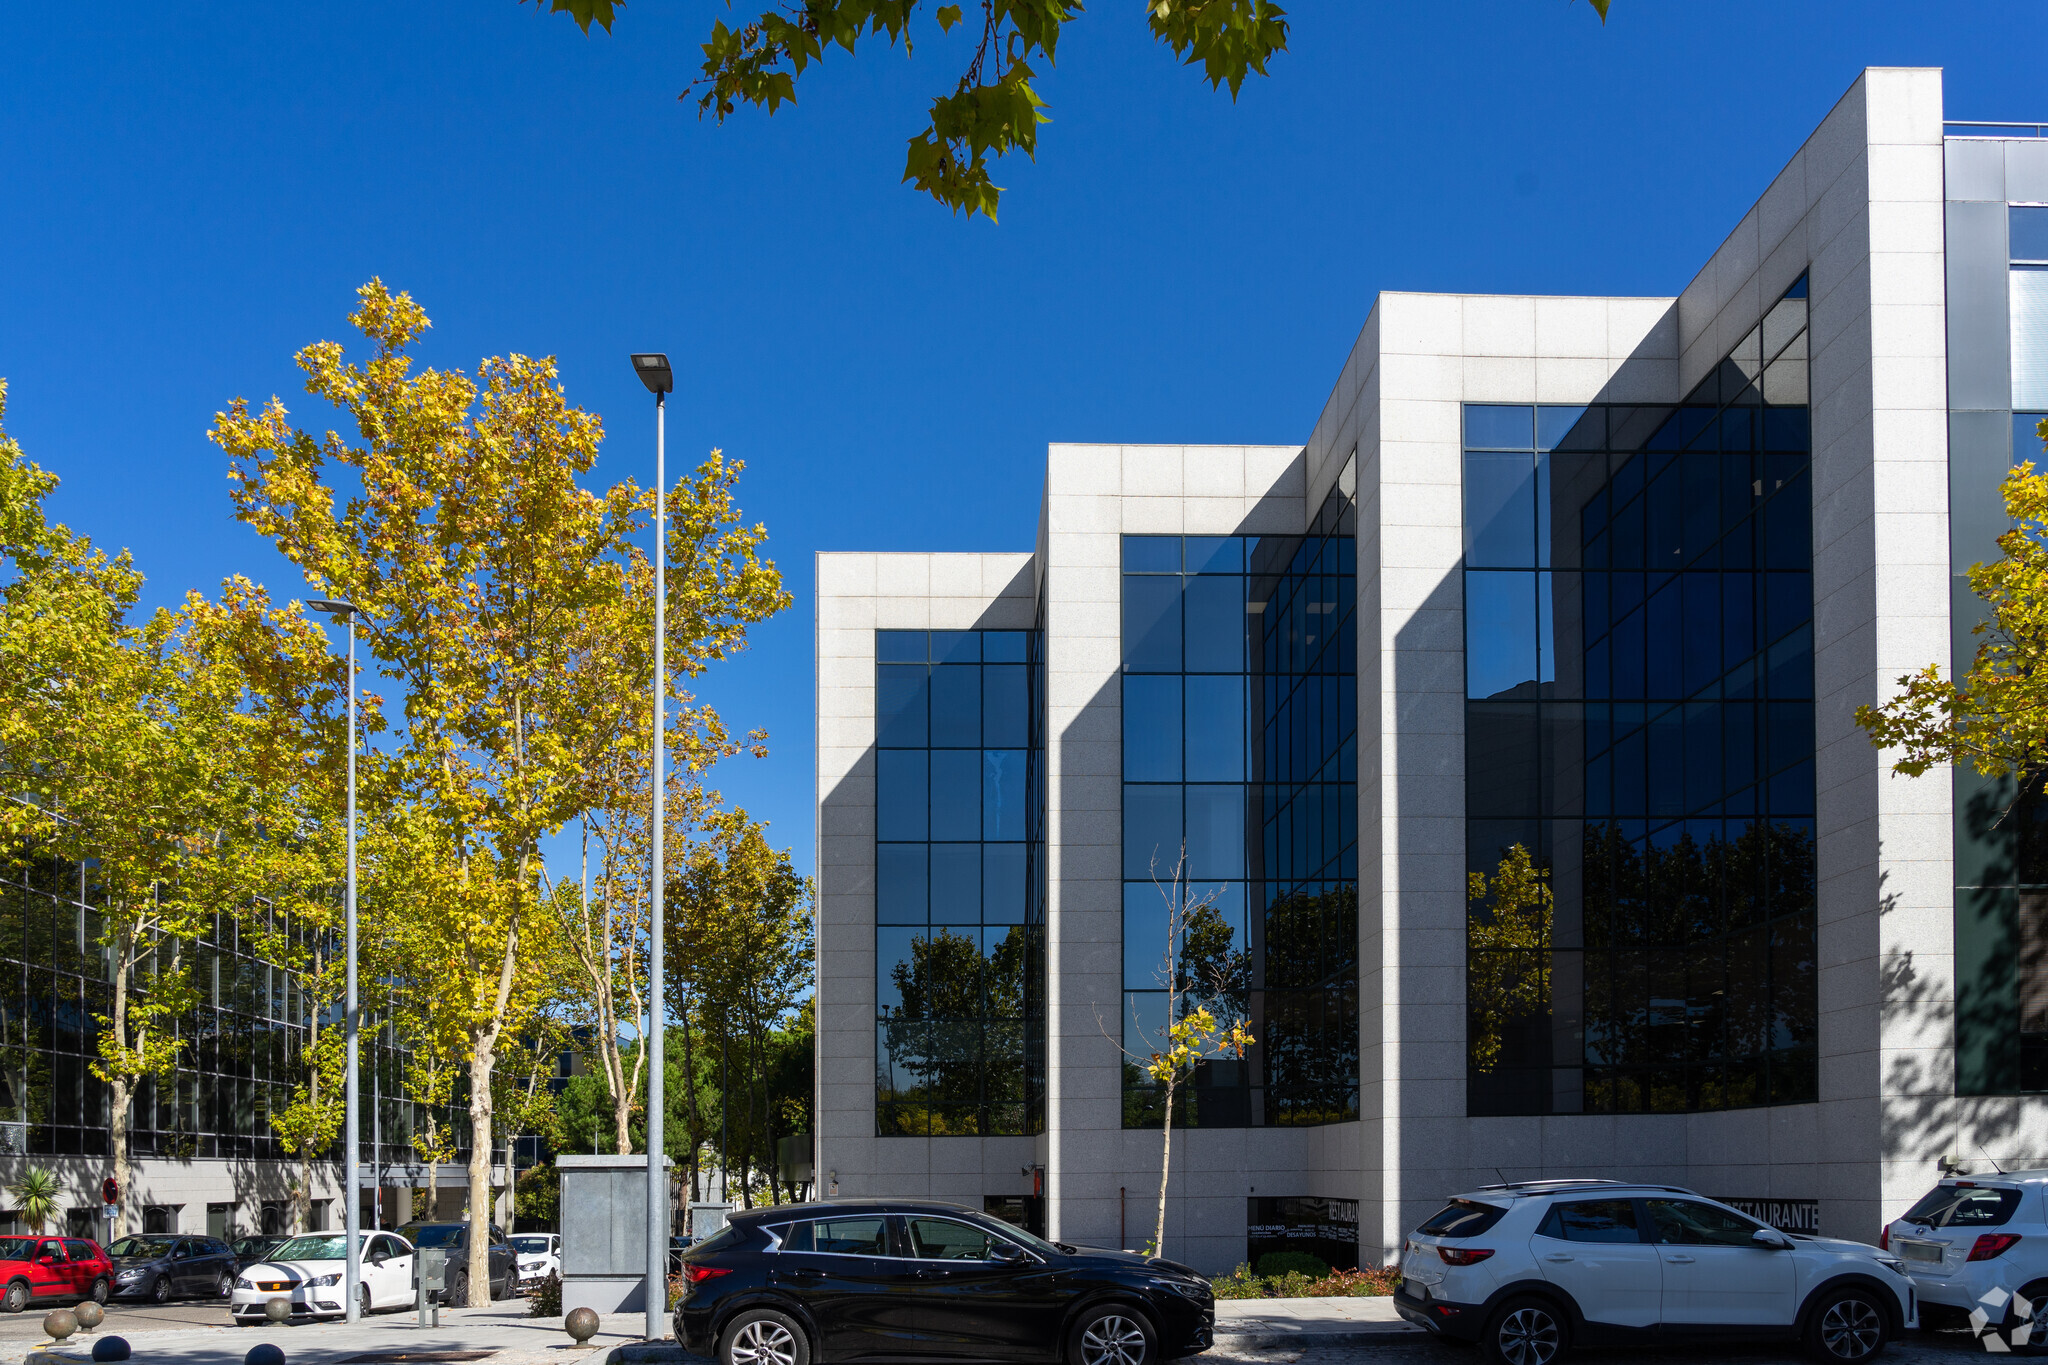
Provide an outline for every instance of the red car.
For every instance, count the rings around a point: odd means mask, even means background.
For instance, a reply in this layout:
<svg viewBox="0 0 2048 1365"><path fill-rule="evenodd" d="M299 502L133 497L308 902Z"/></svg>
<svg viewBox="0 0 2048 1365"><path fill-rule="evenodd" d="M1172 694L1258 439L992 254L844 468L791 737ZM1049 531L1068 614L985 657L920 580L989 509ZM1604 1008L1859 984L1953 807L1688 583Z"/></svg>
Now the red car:
<svg viewBox="0 0 2048 1365"><path fill-rule="evenodd" d="M20 1312L33 1301L81 1300L87 1298L103 1304L109 1297L113 1272L112 1264L98 1244L90 1240L44 1236L0 1236L0 1302L0 1310L11 1313Z"/></svg>

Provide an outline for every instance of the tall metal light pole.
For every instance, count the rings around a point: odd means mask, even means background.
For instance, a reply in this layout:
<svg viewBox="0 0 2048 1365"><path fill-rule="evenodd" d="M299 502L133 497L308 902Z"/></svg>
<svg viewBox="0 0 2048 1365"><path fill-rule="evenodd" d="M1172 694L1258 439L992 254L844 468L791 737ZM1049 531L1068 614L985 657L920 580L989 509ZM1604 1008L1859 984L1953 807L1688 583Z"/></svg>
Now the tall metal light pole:
<svg viewBox="0 0 2048 1365"><path fill-rule="evenodd" d="M315 600L307 605L346 623L348 632L347 707L347 802L345 928L346 979L345 1019L346 1061L344 1133L345 1154L345 1252L344 1295L345 1321L359 1320L361 1272L358 1053L356 737L356 618L360 610L351 602Z"/></svg>
<svg viewBox="0 0 2048 1365"><path fill-rule="evenodd" d="M647 1276L645 1296L645 1338L658 1342L666 1335L667 1302L668 1192L662 1160L664 1148L663 904L664 894L665 718L665 396L673 390L673 372L665 353L633 354L634 369L656 400L657 420L655 506L652 790L649 971L650 983L644 1043L647 1060Z"/></svg>

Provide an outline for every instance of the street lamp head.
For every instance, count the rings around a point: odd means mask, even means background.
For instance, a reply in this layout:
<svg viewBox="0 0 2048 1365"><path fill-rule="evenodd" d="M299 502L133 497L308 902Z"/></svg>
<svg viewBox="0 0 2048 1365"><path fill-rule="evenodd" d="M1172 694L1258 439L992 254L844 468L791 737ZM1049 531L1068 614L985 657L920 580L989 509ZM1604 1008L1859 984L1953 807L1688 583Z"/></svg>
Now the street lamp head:
<svg viewBox="0 0 2048 1365"><path fill-rule="evenodd" d="M343 600L311 600L306 604L314 610L346 621L358 614L360 609L350 602Z"/></svg>
<svg viewBox="0 0 2048 1365"><path fill-rule="evenodd" d="M649 391L658 395L673 392L674 380L669 360L665 353L635 353L631 358L637 374Z"/></svg>

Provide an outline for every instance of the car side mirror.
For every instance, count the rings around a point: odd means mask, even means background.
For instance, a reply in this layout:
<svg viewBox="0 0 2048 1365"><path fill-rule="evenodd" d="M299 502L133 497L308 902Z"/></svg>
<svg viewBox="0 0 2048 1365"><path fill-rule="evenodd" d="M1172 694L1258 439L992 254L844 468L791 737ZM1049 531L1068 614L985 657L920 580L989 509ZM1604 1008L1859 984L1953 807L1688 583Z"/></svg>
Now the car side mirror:
<svg viewBox="0 0 2048 1365"><path fill-rule="evenodd" d="M991 1259L999 1262L1013 1264L1022 1263L1027 1260L1027 1255L1023 1249L1013 1244L1000 1242L994 1242L991 1247Z"/></svg>
<svg viewBox="0 0 2048 1365"><path fill-rule="evenodd" d="M1753 1241L1758 1245L1770 1250L1788 1250L1794 1245L1788 1237L1773 1228L1757 1228L1753 1235Z"/></svg>

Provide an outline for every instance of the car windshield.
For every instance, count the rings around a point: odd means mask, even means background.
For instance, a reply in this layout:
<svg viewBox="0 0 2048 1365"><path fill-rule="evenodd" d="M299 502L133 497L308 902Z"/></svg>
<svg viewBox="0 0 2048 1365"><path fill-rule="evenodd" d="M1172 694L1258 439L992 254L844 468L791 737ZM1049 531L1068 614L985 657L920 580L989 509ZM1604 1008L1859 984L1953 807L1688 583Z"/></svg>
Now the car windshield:
<svg viewBox="0 0 2048 1365"><path fill-rule="evenodd" d="M1417 1228L1419 1234L1448 1238L1460 1238L1478 1235L1487 1231L1505 1215L1505 1208L1467 1199L1453 1199L1447 1206Z"/></svg>
<svg viewBox="0 0 2048 1365"><path fill-rule="evenodd" d="M0 1237L0 1260L29 1260L35 1257L37 1244L36 1239L23 1237Z"/></svg>
<svg viewBox="0 0 2048 1365"><path fill-rule="evenodd" d="M409 1238L416 1247L446 1247L460 1245L465 1229L460 1225L430 1225L413 1228Z"/></svg>
<svg viewBox="0 0 2048 1365"><path fill-rule="evenodd" d="M1041 1254L1058 1256L1064 1254L1054 1245L1005 1220L999 1218L995 1219L1004 1237L1018 1242Z"/></svg>
<svg viewBox="0 0 2048 1365"><path fill-rule="evenodd" d="M109 1255L116 1257L156 1257L169 1255L175 1244L175 1238L127 1236L115 1241L108 1249Z"/></svg>
<svg viewBox="0 0 2048 1365"><path fill-rule="evenodd" d="M345 1234L303 1235L290 1239L267 1254L267 1259L275 1261L319 1261L344 1259Z"/></svg>
<svg viewBox="0 0 2048 1365"><path fill-rule="evenodd" d="M2017 1208L2020 1196L2018 1190L1961 1184L1938 1186L1915 1205L1905 1216L1905 1221L1941 1227L1960 1226L1997 1226L2008 1221Z"/></svg>
<svg viewBox="0 0 2048 1365"><path fill-rule="evenodd" d="M510 1239L511 1247L520 1252L535 1254L545 1254L549 1249L548 1239L544 1236L515 1236Z"/></svg>

